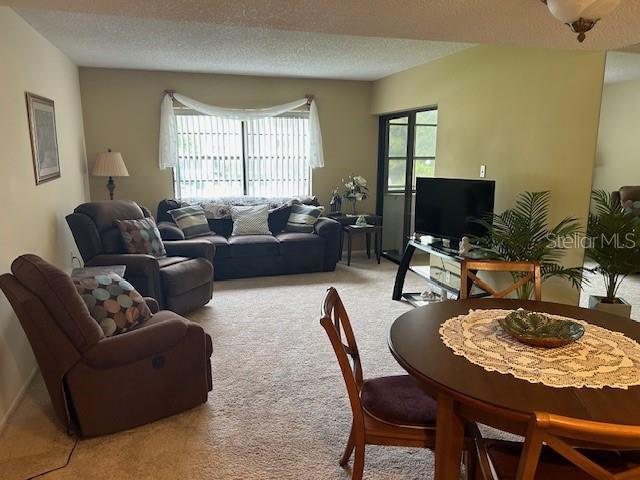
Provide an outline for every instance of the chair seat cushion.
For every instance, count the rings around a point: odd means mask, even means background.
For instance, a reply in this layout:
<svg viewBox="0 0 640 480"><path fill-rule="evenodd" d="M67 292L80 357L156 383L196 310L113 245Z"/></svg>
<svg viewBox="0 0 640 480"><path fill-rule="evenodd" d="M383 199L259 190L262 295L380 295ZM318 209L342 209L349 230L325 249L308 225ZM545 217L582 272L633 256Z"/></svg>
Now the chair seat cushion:
<svg viewBox="0 0 640 480"><path fill-rule="evenodd" d="M490 461L499 479L504 480L515 479L519 463L523 445L522 443L496 440L485 440L484 444ZM559 479L566 480L593 480L593 477L584 472L550 448L545 446L542 451L536 472L535 480ZM590 450L582 452L599 465L613 473L618 473L632 468L636 465L627 461L619 452L613 451Z"/></svg>
<svg viewBox="0 0 640 480"><path fill-rule="evenodd" d="M190 291L211 281L213 277L213 267L211 263L205 259L200 258L188 259L184 261L170 265L160 269L160 276L167 296L173 297ZM183 258L181 257L171 257L174 258Z"/></svg>
<svg viewBox="0 0 640 480"><path fill-rule="evenodd" d="M158 258L158 264L160 269L186 261L191 260L187 257L176 256L172 256L170 257L166 257Z"/></svg>
<svg viewBox="0 0 640 480"><path fill-rule="evenodd" d="M372 416L387 423L399 425L420 426L435 426L437 402L425 393L410 375L397 376L381 377L365 381L361 391L361 402L365 411Z"/></svg>
<svg viewBox="0 0 640 480"><path fill-rule="evenodd" d="M279 243L277 239L270 235L243 235L241 236L233 236L229 238L228 242L230 246L230 251L231 257L254 257L277 256L279 253Z"/></svg>

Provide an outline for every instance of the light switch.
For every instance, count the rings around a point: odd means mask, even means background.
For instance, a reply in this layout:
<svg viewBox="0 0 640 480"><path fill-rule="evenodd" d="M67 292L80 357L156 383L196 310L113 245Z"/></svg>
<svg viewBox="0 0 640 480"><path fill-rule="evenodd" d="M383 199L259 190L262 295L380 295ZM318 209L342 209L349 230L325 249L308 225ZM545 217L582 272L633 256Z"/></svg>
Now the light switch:
<svg viewBox="0 0 640 480"><path fill-rule="evenodd" d="M480 178L485 178L486 176L486 165L481 165L480 168Z"/></svg>

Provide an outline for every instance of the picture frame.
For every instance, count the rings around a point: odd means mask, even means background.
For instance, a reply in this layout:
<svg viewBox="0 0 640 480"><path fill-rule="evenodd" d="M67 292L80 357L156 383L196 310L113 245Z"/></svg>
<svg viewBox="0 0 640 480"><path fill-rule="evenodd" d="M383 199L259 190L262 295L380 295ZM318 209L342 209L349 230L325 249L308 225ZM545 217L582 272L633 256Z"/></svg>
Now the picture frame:
<svg viewBox="0 0 640 480"><path fill-rule="evenodd" d="M54 101L41 96L26 92L26 100L35 180L36 185L61 177L60 168Z"/></svg>

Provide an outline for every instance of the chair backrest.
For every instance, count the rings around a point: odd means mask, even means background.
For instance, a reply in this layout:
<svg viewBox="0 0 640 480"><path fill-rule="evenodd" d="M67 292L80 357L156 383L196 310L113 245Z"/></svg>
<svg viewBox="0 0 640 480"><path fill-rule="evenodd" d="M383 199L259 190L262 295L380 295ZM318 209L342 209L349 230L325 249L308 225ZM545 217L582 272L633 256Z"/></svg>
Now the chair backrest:
<svg viewBox="0 0 640 480"><path fill-rule="evenodd" d="M85 262L89 261L98 254L116 254L127 253L120 232L115 224L115 220L136 220L151 216L149 211L141 207L133 201L125 200L110 200L112 201L91 202L82 204L75 208L73 213L65 217L71 230L79 250Z"/></svg>
<svg viewBox="0 0 640 480"><path fill-rule="evenodd" d="M614 449L640 449L640 427L587 421L545 413L536 413L529 426L518 470L517 480L534 480L543 443L547 445L559 454L571 462L578 468L598 480L636 479L640 477L640 467L634 467L624 472L612 473L596 463L571 445L584 444L594 447Z"/></svg>
<svg viewBox="0 0 640 480"><path fill-rule="evenodd" d="M0 276L0 287L6 296L16 314L29 341L44 379L57 415L66 426L70 428L70 414L65 395L63 380L66 373L82 358L82 354L103 338L103 332L97 323L90 316L86 306L68 275L34 255L23 255L14 261L11 268L13 273Z"/></svg>
<svg viewBox="0 0 640 480"><path fill-rule="evenodd" d="M346 311L339 295L335 288L331 287L327 292L322 307L322 315L320 322L324 328L329 338L337 359L345 382L354 418L354 424L363 424L364 420L360 400L360 393L363 383L363 375L359 353L351 325ZM342 332L343 330L346 343L343 343Z"/></svg>
<svg viewBox="0 0 640 480"><path fill-rule="evenodd" d="M531 261L468 260L466 259L461 262L461 278L460 299L467 299L473 283L495 298L503 298L532 281L534 287L535 299L540 301L542 297L541 284L542 280L540 263ZM476 275L479 271L492 272L508 272L514 274L522 274L516 281L504 289L498 291Z"/></svg>

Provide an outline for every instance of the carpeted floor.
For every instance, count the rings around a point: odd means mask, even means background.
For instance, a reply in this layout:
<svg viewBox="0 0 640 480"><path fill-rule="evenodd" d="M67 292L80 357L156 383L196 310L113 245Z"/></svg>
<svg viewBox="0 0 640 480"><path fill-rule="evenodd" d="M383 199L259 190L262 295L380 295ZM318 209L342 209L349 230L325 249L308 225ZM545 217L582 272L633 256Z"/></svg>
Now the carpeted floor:
<svg viewBox="0 0 640 480"><path fill-rule="evenodd" d="M390 299L397 265L385 261L380 265L359 255L349 268L340 264L337 272L217 282L213 302L189 317L201 324L213 338L214 353L212 360L214 389L210 394L208 403L183 414L133 430L105 437L79 441L67 467L39 478L53 479L208 479L347 479L351 476L337 465L350 425L350 412L342 379L327 338L318 321L321 301L328 286L335 286L339 290L350 313L363 358L366 376L403 373L388 351L386 337L389 324L410 307ZM65 464L74 442L60 430L52 411L42 380L39 375L0 438L0 480L23 479ZM432 454L428 451L394 448L368 447L365 475L367 479L424 479L432 476ZM422 286L416 278L408 277L407 285Z"/></svg>
<svg viewBox="0 0 640 480"><path fill-rule="evenodd" d="M386 334L391 322L410 306L390 300L396 265L383 261L381 266L358 255L350 268L340 264L335 273L327 273L218 282L213 302L189 317L201 324L213 338L214 352L212 360L214 387L207 404L168 419L115 435L78 441L67 467L37 478L49 480L70 479L134 479L138 480L189 479L197 480L348 479L351 473L337 466L350 423L350 414L344 386L328 340L318 322L321 301L328 285L338 288L350 313L361 351L366 376L402 373L387 349ZM76 442L61 430L53 414L42 379L38 376L0 437L0 480L25 479L65 464ZM424 479L433 478L433 456L429 451L396 448L368 447L365 472L367 480ZM639 279L629 279L622 294L640 307ZM416 277L408 276L407 288L418 291L425 285Z"/></svg>

